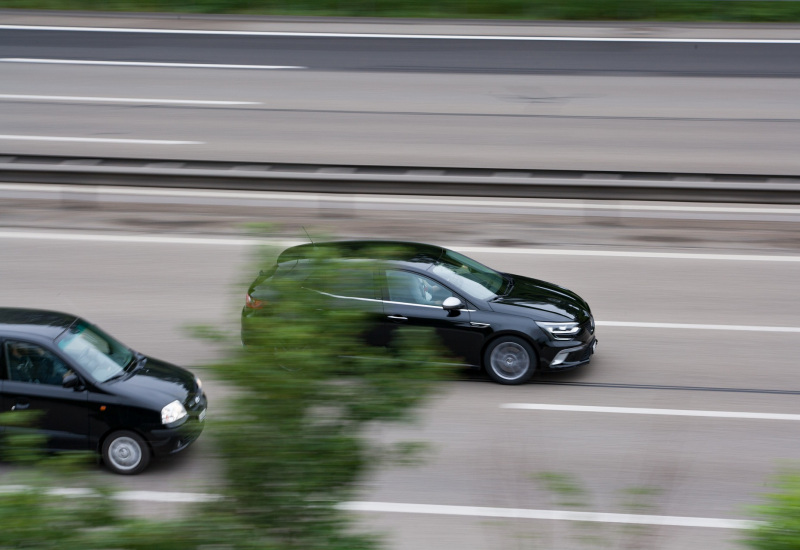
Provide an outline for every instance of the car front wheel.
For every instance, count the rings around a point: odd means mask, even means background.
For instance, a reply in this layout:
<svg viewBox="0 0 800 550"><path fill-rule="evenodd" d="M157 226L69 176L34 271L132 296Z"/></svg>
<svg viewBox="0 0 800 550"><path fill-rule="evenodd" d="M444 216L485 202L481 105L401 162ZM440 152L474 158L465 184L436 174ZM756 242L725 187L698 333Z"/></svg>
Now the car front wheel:
<svg viewBox="0 0 800 550"><path fill-rule="evenodd" d="M536 354L530 345L519 337L506 336L493 341L486 350L484 356L484 367L493 380L501 384L512 385L525 383L532 377L536 368Z"/></svg>
<svg viewBox="0 0 800 550"><path fill-rule="evenodd" d="M110 470L118 474L129 475L137 474L144 470L150 461L150 451L146 442L136 433L129 431L118 431L111 434L104 442L102 449L103 461Z"/></svg>

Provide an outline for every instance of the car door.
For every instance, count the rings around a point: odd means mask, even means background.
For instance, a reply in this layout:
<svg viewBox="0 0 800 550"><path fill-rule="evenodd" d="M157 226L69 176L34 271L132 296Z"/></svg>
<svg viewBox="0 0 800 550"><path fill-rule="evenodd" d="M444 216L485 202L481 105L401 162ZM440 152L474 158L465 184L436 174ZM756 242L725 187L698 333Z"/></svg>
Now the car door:
<svg viewBox="0 0 800 550"><path fill-rule="evenodd" d="M398 327L404 326L433 328L456 362L465 362L472 365L480 365L480 351L483 345L484 335L480 328L471 323L471 312L466 300L439 282L425 275L392 267L383 269L384 315L382 322L387 337L390 341ZM466 305L461 309L449 311L442 307L442 301L449 296L456 296Z"/></svg>
<svg viewBox="0 0 800 550"><path fill-rule="evenodd" d="M364 324L355 327L361 332L360 336L367 345L378 346L385 345L380 336L379 323L383 315L380 290L375 281L375 268L373 262L365 262L352 261L338 263L335 269L325 273L320 273L303 283L308 289L319 294L324 295L326 306L338 310L355 310L364 316Z"/></svg>
<svg viewBox="0 0 800 550"><path fill-rule="evenodd" d="M67 450L87 450L89 436L88 393L85 389L64 388L62 384L63 376L71 372L69 364L45 344L14 338L3 341L3 354L7 369L7 377L2 383L1 407L3 411L34 411L40 414L33 427L7 427L7 433L29 433L33 431L46 435L50 449Z"/></svg>

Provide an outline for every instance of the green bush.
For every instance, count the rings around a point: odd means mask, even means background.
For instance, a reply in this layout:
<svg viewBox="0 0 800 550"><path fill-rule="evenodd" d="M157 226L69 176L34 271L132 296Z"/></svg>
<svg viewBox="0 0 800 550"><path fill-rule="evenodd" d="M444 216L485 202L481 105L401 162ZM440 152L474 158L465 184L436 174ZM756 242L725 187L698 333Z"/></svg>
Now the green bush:
<svg viewBox="0 0 800 550"><path fill-rule="evenodd" d="M755 513L762 521L758 526L750 531L747 538L744 542L749 547L760 550L800 550L800 470L788 470L777 476L773 484L775 492L765 495L765 503L754 508Z"/></svg>

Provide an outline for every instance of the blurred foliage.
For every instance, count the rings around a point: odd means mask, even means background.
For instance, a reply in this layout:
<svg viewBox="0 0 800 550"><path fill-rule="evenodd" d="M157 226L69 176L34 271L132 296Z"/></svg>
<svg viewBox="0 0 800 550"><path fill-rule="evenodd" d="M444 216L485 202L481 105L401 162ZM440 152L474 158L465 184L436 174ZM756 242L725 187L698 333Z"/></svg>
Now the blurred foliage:
<svg viewBox="0 0 800 550"><path fill-rule="evenodd" d="M219 405L220 415L210 422L210 431L217 437L227 476L223 499L202 505L174 520L144 520L123 516L111 491L96 485L97 476L84 476L80 466L93 453L49 456L40 453L45 440L29 433L6 434L2 446L12 464L0 480L0 548L173 550L177 548L369 550L381 543L377 536L355 533L350 513L341 510L339 504L353 496L361 479L381 463L411 463L425 447L414 443L379 444L366 433L378 423L411 419L413 409L432 393L432 382L442 377L441 367L434 366L441 347L430 331L407 331L390 350L366 347L360 336L366 327L362 311L342 311L328 303L326 295L302 290L294 280L276 281L277 299L270 303L269 315L252 320L247 347L232 343L230 354L213 368L219 378L234 386L234 397ZM336 259L316 256L305 273L318 282L336 276ZM24 413L0 414L0 422L21 429L34 424L37 416ZM65 486L90 489L68 498L52 489ZM274 251L264 251L261 267L269 269L275 258ZM220 332L207 330L204 334L220 342Z"/></svg>
<svg viewBox="0 0 800 550"><path fill-rule="evenodd" d="M749 531L747 539L743 541L747 546L760 550L800 550L800 470L796 469L791 470L787 469L776 477L772 484L775 492L764 495L766 503L753 507L753 511L762 522L755 528Z"/></svg>
<svg viewBox="0 0 800 550"><path fill-rule="evenodd" d="M44 452L45 437L27 430L35 425L39 416L34 410L0 413L0 425L11 430L4 433L0 444L8 470L0 478L0 548L75 549L108 548L112 542L116 546L115 539L100 535L118 516L117 504L108 491L96 486L84 476L86 464L95 462L92 453L69 453L49 455ZM77 483L81 495L90 494L94 496L71 496L55 491L71 483Z"/></svg>
<svg viewBox="0 0 800 550"><path fill-rule="evenodd" d="M373 548L377 541L372 537L352 534L347 517L336 505L352 498L358 482L377 465L388 460L405 461L419 449L414 445L378 446L364 435L376 422L408 420L413 410L431 393L433 381L441 378L444 371L433 363L440 355L440 346L430 331L400 331L398 345L378 349L365 345L362 336L370 327L362 309L344 309L329 295L304 289L303 285L312 280L324 288L355 285L371 278L374 262L351 262L342 270L336 249L313 249L311 261L304 262L302 282L292 277L273 277L268 284L272 297L258 316L247 319L247 346L237 348L229 359L213 367L218 377L237 387L237 398L225 404L226 416L217 420L220 448L226 462L229 500L220 505L226 509L234 501L237 519L246 523L249 536L275 548ZM263 250L262 272L270 272L276 254Z"/></svg>
<svg viewBox="0 0 800 550"><path fill-rule="evenodd" d="M612 20L786 22L800 20L800 1L790 0L461 0L197 0L0 0L1 8L145 12L170 12L293 15L389 17L516 19L551 20Z"/></svg>
<svg viewBox="0 0 800 550"><path fill-rule="evenodd" d="M567 473L553 472L542 472L532 475L533 479L539 483L543 488L558 498L557 505L562 506L575 507L579 508L588 506L588 496L586 491L575 477Z"/></svg>

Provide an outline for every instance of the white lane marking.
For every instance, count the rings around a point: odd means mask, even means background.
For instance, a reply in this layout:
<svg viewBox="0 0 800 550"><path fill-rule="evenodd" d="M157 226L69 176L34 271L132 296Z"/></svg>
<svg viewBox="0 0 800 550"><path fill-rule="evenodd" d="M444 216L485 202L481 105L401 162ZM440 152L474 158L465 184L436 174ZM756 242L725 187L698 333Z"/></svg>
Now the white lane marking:
<svg viewBox="0 0 800 550"><path fill-rule="evenodd" d="M127 501L142 501L161 502L184 503L210 502L221 500L225 497L221 495L201 493L166 492L150 491L123 491L113 495L116 500Z"/></svg>
<svg viewBox="0 0 800 550"><path fill-rule="evenodd" d="M155 67L182 68L247 69L264 70L304 69L307 67L295 66L265 65L210 64L206 63L176 63L154 62L134 62L112 61L82 60L48 59L36 58L0 58L0 62L11 63L52 64L81 65L116 66Z"/></svg>
<svg viewBox="0 0 800 550"><path fill-rule="evenodd" d="M222 495L203 493L170 492L154 491L122 491L111 494L112 499L123 501L143 501L169 503L193 503L217 501L223 499ZM98 492L87 488L62 488L58 487L39 489L24 485L5 485L0 487L0 494L22 493L34 490L42 490L49 495L76 498L98 496Z"/></svg>
<svg viewBox="0 0 800 550"><path fill-rule="evenodd" d="M380 512L503 518L557 520L651 525L735 529L745 529L757 526L758 522L753 521L713 518L625 514L506 508L376 502L352 501L339 504L339 509L360 512ZM115 500L172 503L193 503L217 501L223 499L222 495L202 493L167 492L151 491L122 491L111 495ZM49 488L44 491L49 495L71 497L87 497L97 495L94 490L82 488ZM21 485L0 486L0 494L10 494L31 491L32 487Z"/></svg>
<svg viewBox="0 0 800 550"><path fill-rule="evenodd" d="M285 241L250 238L180 237L169 237L150 235L125 235L81 233L8 231L0 231L0 238L17 239L83 241L122 242L136 242L141 243L231 245L238 246L261 245L290 246L301 243L297 241ZM535 249L492 247L473 247L454 245L444 246L465 253L522 254L537 255L583 256L680 259L776 262L800 262L800 256L733 255L721 254L706 254L604 251L595 251L560 249ZM683 325L675 328L684 328L691 325ZM658 325L658 328L671 328L664 326ZM643 327L649 325L639 324Z"/></svg>
<svg viewBox="0 0 800 550"><path fill-rule="evenodd" d="M330 194L304 193L285 193L246 191L177 189L160 189L129 187L59 185L55 184L0 184L0 190L36 192L66 192L78 194L101 194L135 196L161 196L197 198L243 199L307 202L316 204L321 201L345 203L388 204L421 204L428 205L525 208L546 208L580 210L658 211L667 212L773 214L800 215L800 209L792 208L690 206L676 205L600 204L565 203L530 201L475 200L452 198L392 197L359 195L353 196L345 196Z"/></svg>
<svg viewBox="0 0 800 550"><path fill-rule="evenodd" d="M166 145L193 145L202 144L205 142L192 141L156 140L134 139L96 138L70 137L48 136L7 135L0 135L0 140L29 141L44 141L67 142L101 143L118 144Z"/></svg>
<svg viewBox="0 0 800 550"><path fill-rule="evenodd" d="M604 321L596 321L597 326L616 327L645 328L674 329L700 330L740 331L753 332L800 333L800 327L770 326L727 325L709 324L662 323L642 322Z"/></svg>
<svg viewBox="0 0 800 550"><path fill-rule="evenodd" d="M148 235L127 235L64 233L32 232L0 231L0 238L15 239L38 240L101 242L128 243L161 244L176 244L187 245L191 244L206 245L239 246L249 246L268 243L256 239L236 238L177 237L168 237Z"/></svg>
<svg viewBox="0 0 800 550"><path fill-rule="evenodd" d="M560 36L526 36L435 34L366 33L308 32L273 31L243 31L221 30L179 29L134 28L49 26L37 25L0 25L0 29L15 30L124 33L167 34L253 36L298 37L368 38L432 39L443 40L482 40L505 41L559 41L582 42L644 42L667 43L723 43L746 44L800 44L799 39L780 39L694 38L621 37L582 37Z"/></svg>
<svg viewBox="0 0 800 550"><path fill-rule="evenodd" d="M0 100L32 100L55 101L96 102L142 103L148 103L202 105L260 105L260 102L238 101L198 100L148 98L128 98L122 97L118 98L106 97L59 96L35 95L7 94L0 94Z"/></svg>
<svg viewBox="0 0 800 550"><path fill-rule="evenodd" d="M617 251L597 250L545 249L482 247L460 247L453 245L445 248L453 248L465 253L491 253L514 254L541 255L582 256L645 258L676 259L703 260L779 262L800 262L800 256L788 256L737 254L678 253Z"/></svg>
<svg viewBox="0 0 800 550"><path fill-rule="evenodd" d="M441 505L376 502L362 502L357 501L343 503L340 508L351 511L364 512L380 512L481 517L520 519L558 520L589 522L689 527L700 527L726 529L745 529L754 527L759 524L753 521L713 518L605 513L549 510Z"/></svg>
<svg viewBox="0 0 800 550"><path fill-rule="evenodd" d="M800 421L800 414L761 413L695 410L663 409L616 407L569 405L526 403L509 403L500 405L500 408L511 409L572 412L608 413L619 414L650 415L724 418L771 420L781 420Z"/></svg>

